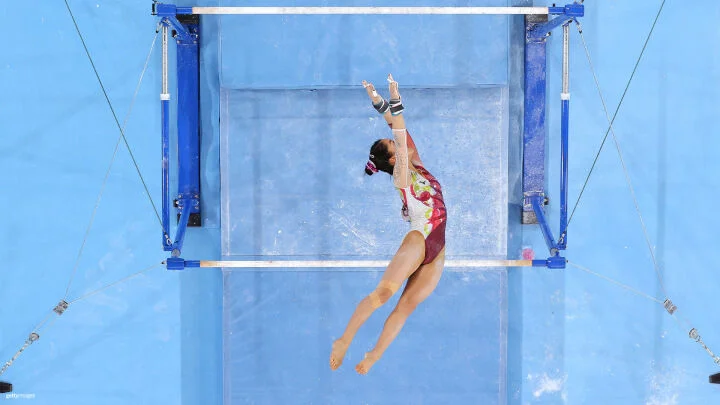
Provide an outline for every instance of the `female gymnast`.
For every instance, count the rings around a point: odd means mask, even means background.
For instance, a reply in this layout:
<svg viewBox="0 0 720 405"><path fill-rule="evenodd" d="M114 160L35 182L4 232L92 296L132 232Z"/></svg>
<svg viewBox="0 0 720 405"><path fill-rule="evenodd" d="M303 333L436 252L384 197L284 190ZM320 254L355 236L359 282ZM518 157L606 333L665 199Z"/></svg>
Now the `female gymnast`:
<svg viewBox="0 0 720 405"><path fill-rule="evenodd" d="M333 371L340 367L347 349L361 325L400 288L403 282L407 281L397 305L388 318L376 345L355 368L358 373L366 374L379 359L401 330L406 320L419 304L429 296L438 284L444 267L446 211L440 184L424 167L412 138L406 128L402 113L404 109L398 89L398 83L388 75L390 100L386 101L378 94L372 84L363 80L363 85L371 99L373 107L383 116L392 130L393 139L379 139L372 145L365 171L368 176L381 171L390 174L403 202L402 211L403 218L410 223L410 229L385 271L381 280L375 289L358 304L342 336L333 342L330 360L330 366Z"/></svg>

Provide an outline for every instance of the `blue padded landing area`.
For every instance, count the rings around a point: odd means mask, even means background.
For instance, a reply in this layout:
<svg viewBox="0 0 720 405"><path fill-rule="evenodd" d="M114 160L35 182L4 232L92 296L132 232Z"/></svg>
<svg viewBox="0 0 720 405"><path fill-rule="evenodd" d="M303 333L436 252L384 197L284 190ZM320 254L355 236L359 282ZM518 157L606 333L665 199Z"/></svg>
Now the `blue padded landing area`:
<svg viewBox="0 0 720 405"><path fill-rule="evenodd" d="M331 372L328 363L331 344L342 332L357 303L374 289L382 274L378 269L294 269L226 270L224 274L224 379L226 404L355 403L390 404L505 403L506 270L447 269L436 291L411 317L402 332L368 376L358 377L353 368L373 345L399 294L373 315L358 334L340 371ZM388 174L380 173L368 178L363 170L373 140L393 136L382 117L373 110L362 87L339 90L223 90L221 98L222 246L224 260L389 259L409 228L400 215L401 202ZM470 89L402 89L406 121L426 166L442 183L448 209L447 254L449 259L507 258L507 89L502 86Z"/></svg>
<svg viewBox="0 0 720 405"><path fill-rule="evenodd" d="M381 273L372 271L343 272L320 269L312 272L226 272L224 276L224 392L225 405L250 404L389 404L503 404L505 377L505 297L506 275L504 271L446 272L434 294L413 313L398 337L367 376L359 376L353 368L373 346L389 313L397 302L396 297L375 312L358 333L339 371L331 372L328 363L332 341L341 334L356 305L378 282Z"/></svg>

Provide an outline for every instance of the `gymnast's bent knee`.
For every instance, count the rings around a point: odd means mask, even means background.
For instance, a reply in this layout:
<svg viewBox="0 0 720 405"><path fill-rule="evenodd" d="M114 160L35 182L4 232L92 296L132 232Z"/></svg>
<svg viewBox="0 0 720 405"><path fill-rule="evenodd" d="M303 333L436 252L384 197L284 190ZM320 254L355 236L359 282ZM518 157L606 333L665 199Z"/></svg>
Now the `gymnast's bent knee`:
<svg viewBox="0 0 720 405"><path fill-rule="evenodd" d="M384 304L398 291L400 287L400 283L395 282L387 280L382 280L378 285L374 291L370 293L368 297L374 310L378 308Z"/></svg>

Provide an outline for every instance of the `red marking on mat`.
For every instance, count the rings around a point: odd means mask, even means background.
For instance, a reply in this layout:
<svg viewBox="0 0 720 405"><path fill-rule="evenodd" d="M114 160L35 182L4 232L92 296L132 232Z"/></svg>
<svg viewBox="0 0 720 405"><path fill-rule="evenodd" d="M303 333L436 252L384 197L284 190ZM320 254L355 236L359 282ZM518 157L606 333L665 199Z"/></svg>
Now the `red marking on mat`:
<svg viewBox="0 0 720 405"><path fill-rule="evenodd" d="M534 260L534 252L532 248L523 248L522 252L522 256L524 260Z"/></svg>

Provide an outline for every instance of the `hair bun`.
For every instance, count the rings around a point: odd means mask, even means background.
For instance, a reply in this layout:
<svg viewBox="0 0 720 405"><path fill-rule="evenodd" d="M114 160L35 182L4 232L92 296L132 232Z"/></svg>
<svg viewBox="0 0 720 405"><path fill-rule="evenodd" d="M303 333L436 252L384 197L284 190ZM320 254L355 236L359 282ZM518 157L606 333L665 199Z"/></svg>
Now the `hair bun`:
<svg viewBox="0 0 720 405"><path fill-rule="evenodd" d="M365 170L366 174L371 175L377 172L378 172L378 170L376 166L372 160L368 160L367 164L366 162Z"/></svg>

